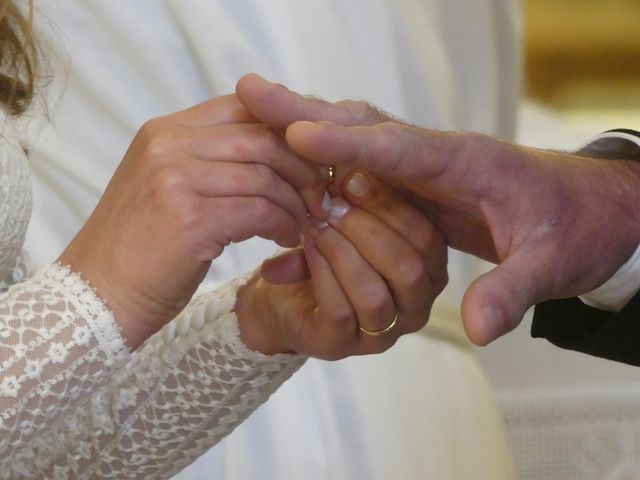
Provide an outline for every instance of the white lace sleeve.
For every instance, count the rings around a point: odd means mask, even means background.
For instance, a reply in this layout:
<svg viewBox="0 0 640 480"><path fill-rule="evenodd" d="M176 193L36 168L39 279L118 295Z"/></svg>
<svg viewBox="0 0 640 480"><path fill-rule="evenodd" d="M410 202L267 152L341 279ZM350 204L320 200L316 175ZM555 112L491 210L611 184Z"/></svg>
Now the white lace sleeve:
<svg viewBox="0 0 640 480"><path fill-rule="evenodd" d="M13 458L13 478L81 479L168 478L182 469L231 431L270 396L272 392L302 365L304 357L292 355L267 356L248 350L240 340L236 316L233 312L237 288L247 279L238 279L225 287L192 301L180 315L133 353L125 366L116 372L109 383L95 391L91 397L48 434L40 436Z"/></svg>
<svg viewBox="0 0 640 480"><path fill-rule="evenodd" d="M45 269L26 282L14 286L0 296L0 478L12 478L12 464L17 455L68 414L85 398L111 378L113 371L125 361L128 353L112 314L80 277L57 265Z"/></svg>

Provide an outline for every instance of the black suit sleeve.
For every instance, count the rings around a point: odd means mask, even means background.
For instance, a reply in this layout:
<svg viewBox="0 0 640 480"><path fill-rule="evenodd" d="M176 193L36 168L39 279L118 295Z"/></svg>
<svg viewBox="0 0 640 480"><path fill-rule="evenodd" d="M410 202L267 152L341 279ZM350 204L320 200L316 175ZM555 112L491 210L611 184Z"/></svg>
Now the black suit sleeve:
<svg viewBox="0 0 640 480"><path fill-rule="evenodd" d="M583 304L578 298L547 301L536 306L531 331L533 338L545 338L556 346L633 365L640 366L640 293L636 295L621 311L616 313L603 311Z"/></svg>
<svg viewBox="0 0 640 480"><path fill-rule="evenodd" d="M603 311L586 305L577 298L547 301L536 306L532 325L531 334L534 338L545 338L556 346L633 365L640 366L640 292L626 304L622 310L616 313ZM634 131L621 129L608 132L583 149L581 153L602 158L640 160L640 142L630 141L628 136L640 138L640 133ZM615 134L623 134L615 142Z"/></svg>

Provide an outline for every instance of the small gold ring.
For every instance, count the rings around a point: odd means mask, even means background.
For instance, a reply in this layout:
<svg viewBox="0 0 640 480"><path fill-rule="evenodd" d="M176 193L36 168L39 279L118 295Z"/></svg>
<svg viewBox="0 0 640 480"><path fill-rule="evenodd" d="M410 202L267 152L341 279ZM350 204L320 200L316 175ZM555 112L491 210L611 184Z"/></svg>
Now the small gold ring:
<svg viewBox="0 0 640 480"><path fill-rule="evenodd" d="M384 328L379 330L370 330L363 327L362 325L358 324L359 331L363 333L370 336L380 336L385 334L392 330L396 326L398 319L399 315L397 309L394 316L390 324Z"/></svg>
<svg viewBox="0 0 640 480"><path fill-rule="evenodd" d="M328 167L328 182L331 183L334 181L335 177L335 166L331 165L330 165Z"/></svg>

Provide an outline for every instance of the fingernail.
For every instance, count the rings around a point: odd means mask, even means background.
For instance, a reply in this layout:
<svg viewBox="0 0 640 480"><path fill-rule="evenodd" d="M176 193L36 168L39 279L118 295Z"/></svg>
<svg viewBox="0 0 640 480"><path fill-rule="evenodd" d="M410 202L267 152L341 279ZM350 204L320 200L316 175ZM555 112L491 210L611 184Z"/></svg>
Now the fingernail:
<svg viewBox="0 0 640 480"><path fill-rule="evenodd" d="M331 212L332 208L332 200L328 192L325 192L324 195L322 203L322 209L326 212Z"/></svg>
<svg viewBox="0 0 640 480"><path fill-rule="evenodd" d="M331 217L336 218L340 218L344 216L348 212L351 207L349 203L342 197L332 198L332 207L329 213Z"/></svg>
<svg viewBox="0 0 640 480"><path fill-rule="evenodd" d="M307 132L312 134L322 130L328 127L332 127L336 125L332 122L326 121L317 121L299 120L291 124L290 127L293 126L297 127L301 126L305 128Z"/></svg>
<svg viewBox="0 0 640 480"><path fill-rule="evenodd" d="M318 127L318 123L305 120L300 120L295 122L296 125L303 125L306 127Z"/></svg>
<svg viewBox="0 0 640 480"><path fill-rule="evenodd" d="M370 182L365 174L358 172L353 175L347 183L346 188L348 192L355 196L360 198L364 197L369 193L371 186Z"/></svg>
<svg viewBox="0 0 640 480"><path fill-rule="evenodd" d="M275 87L277 87L285 90L286 91L290 91L288 87L281 83L274 81L268 80L263 78L265 81Z"/></svg>
<svg viewBox="0 0 640 480"><path fill-rule="evenodd" d="M304 242L309 241L318 237L321 231L329 226L329 223L323 220L311 217L309 219L307 227L304 232Z"/></svg>
<svg viewBox="0 0 640 480"><path fill-rule="evenodd" d="M310 218L309 221L310 225L315 228L319 230L321 230L329 226L329 225L326 221L315 218Z"/></svg>

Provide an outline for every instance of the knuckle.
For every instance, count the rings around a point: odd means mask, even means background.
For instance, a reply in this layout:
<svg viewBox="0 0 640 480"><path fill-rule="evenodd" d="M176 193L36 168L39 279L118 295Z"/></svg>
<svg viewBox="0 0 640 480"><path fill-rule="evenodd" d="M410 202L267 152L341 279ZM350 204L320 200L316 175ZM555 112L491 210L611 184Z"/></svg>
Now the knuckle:
<svg viewBox="0 0 640 480"><path fill-rule="evenodd" d="M466 159L474 159L480 156L493 162L497 162L496 167L501 167L500 158L512 158L512 155L501 155L505 148L509 148L509 144L483 133L475 132L451 132L447 134L454 140L452 141L447 141L447 145L450 151L450 156L460 157ZM443 144L443 148L447 147Z"/></svg>
<svg viewBox="0 0 640 480"><path fill-rule="evenodd" d="M253 216L261 222L265 229L271 229L277 225L280 219L280 216L278 211L274 204L267 199L262 197L252 197L249 208Z"/></svg>
<svg viewBox="0 0 640 480"><path fill-rule="evenodd" d="M202 216L194 201L191 201L189 198L185 197L169 202L165 202L166 208L169 212L168 217L175 235L177 236L184 235L184 240L189 243L192 243L197 239L192 236L193 232L199 229L202 224Z"/></svg>
<svg viewBox="0 0 640 480"><path fill-rule="evenodd" d="M148 121L141 127L136 135L135 142L142 146L143 151L146 155L153 154L153 156L166 153L166 149L170 146L169 123L166 119L166 117L158 117Z"/></svg>
<svg viewBox="0 0 640 480"><path fill-rule="evenodd" d="M276 146L278 141L276 135L265 125L251 125L253 142L253 145L260 150L261 154L270 159L270 155L265 155L265 153L272 151Z"/></svg>
<svg viewBox="0 0 640 480"><path fill-rule="evenodd" d="M271 191L278 187L277 176L273 170L269 167L263 164L258 163L256 164L252 164L253 176L252 182L262 191Z"/></svg>
<svg viewBox="0 0 640 480"><path fill-rule="evenodd" d="M470 131L470 132L459 133L460 135L464 135L467 144L473 145L473 149L480 148L484 151L486 149L491 150L498 145L498 141L492 137L483 133Z"/></svg>
<svg viewBox="0 0 640 480"><path fill-rule="evenodd" d="M191 209L185 209L178 217L178 221L176 222L177 230L190 233L189 235L196 230L197 230L201 223L202 218L197 212ZM191 241L191 239L186 239Z"/></svg>
<svg viewBox="0 0 640 480"><path fill-rule="evenodd" d="M369 125L384 121L388 118L378 107L370 103L362 101L344 100L337 103L339 105L347 110L355 123L358 124L367 124Z"/></svg>
<svg viewBox="0 0 640 480"><path fill-rule="evenodd" d="M263 147L273 147L278 145L280 137L277 136L268 126L261 124L252 125L253 133L259 142Z"/></svg>
<svg viewBox="0 0 640 480"><path fill-rule="evenodd" d="M421 254L426 255L433 251L435 247L439 249L441 244L444 249L444 241L428 221L421 218L422 222L415 225L416 233L413 237L415 247Z"/></svg>
<svg viewBox="0 0 640 480"><path fill-rule="evenodd" d="M345 258L348 258L354 254L349 244L343 241L340 241L340 238L333 228L322 228L317 234L315 240L316 244L320 246L324 256L330 264L337 264L344 261Z"/></svg>
<svg viewBox="0 0 640 480"><path fill-rule="evenodd" d="M373 127L376 141L374 148L382 158L396 159L396 161L403 161L411 154L413 143L410 136L412 127L393 121L387 121L377 124Z"/></svg>
<svg viewBox="0 0 640 480"><path fill-rule="evenodd" d="M163 196L167 195L172 196L181 191L185 181L185 174L181 168L174 164L164 164L155 168L149 178L149 183L154 194Z"/></svg>
<svg viewBox="0 0 640 480"><path fill-rule="evenodd" d="M365 313L372 318L383 319L389 311L390 298L387 291L379 287L369 288L364 294L365 301L362 308Z"/></svg>
<svg viewBox="0 0 640 480"><path fill-rule="evenodd" d="M323 321L329 325L338 338L342 338L341 344L351 338L356 328L357 322L357 318L352 308L347 305L338 305L333 307L330 312L326 312L323 316Z"/></svg>
<svg viewBox="0 0 640 480"><path fill-rule="evenodd" d="M428 256L432 250L434 236L431 233L431 229L426 229L418 234L414 235L413 242L416 249L421 255Z"/></svg>
<svg viewBox="0 0 640 480"><path fill-rule="evenodd" d="M387 145L391 147L397 148L398 144L402 144L406 139L408 131L413 128L395 121L386 121L376 124L373 128L376 135L380 140L384 142L383 145Z"/></svg>
<svg viewBox="0 0 640 480"><path fill-rule="evenodd" d="M148 140L154 137L157 133L163 129L166 122L166 117L156 117L145 122L140 128L137 134L144 140Z"/></svg>
<svg viewBox="0 0 640 480"><path fill-rule="evenodd" d="M385 121L377 123L374 128L385 131L391 132L395 134L399 135L407 131L407 129L412 127L406 125L400 122L390 119L386 119Z"/></svg>
<svg viewBox="0 0 640 480"><path fill-rule="evenodd" d="M190 232L197 228L202 222L202 214L197 204L196 198L188 193L188 189L183 172L176 165L164 165L155 170L148 180L148 197L153 211L160 212L165 216L166 221L170 223L176 232Z"/></svg>
<svg viewBox="0 0 640 480"><path fill-rule="evenodd" d="M246 186L250 183L250 179L247 174L245 169L232 167L227 170L223 172L224 178L224 182L226 187L231 194L240 194L246 191Z"/></svg>
<svg viewBox="0 0 640 480"><path fill-rule="evenodd" d="M157 134L149 139L146 143L144 151L144 158L154 164L172 159L175 157L175 142L172 138L165 134Z"/></svg>
<svg viewBox="0 0 640 480"><path fill-rule="evenodd" d="M276 143L275 135L266 125L251 125L242 130L243 134L238 136L233 146L233 151L237 158L251 158L255 157L257 152L261 161L268 162L271 157L270 153L273 149L273 147Z"/></svg>
<svg viewBox="0 0 640 480"><path fill-rule="evenodd" d="M414 287L421 284L426 280L428 273L426 264L419 258L415 257L398 263L398 268L399 278L403 285L407 287Z"/></svg>
<svg viewBox="0 0 640 480"><path fill-rule="evenodd" d="M330 315L330 320L335 326L343 328L354 323L356 319L353 310L348 307L344 306L336 308Z"/></svg>

